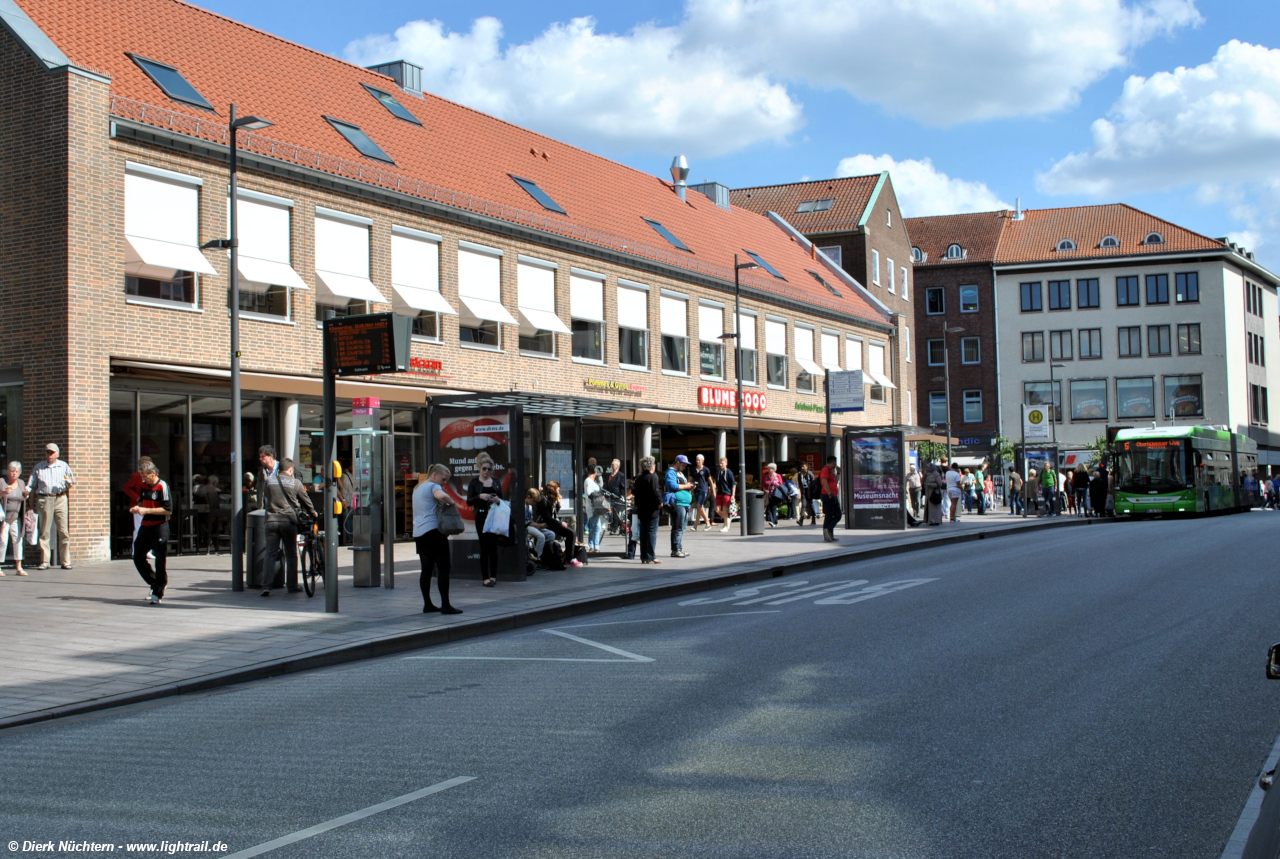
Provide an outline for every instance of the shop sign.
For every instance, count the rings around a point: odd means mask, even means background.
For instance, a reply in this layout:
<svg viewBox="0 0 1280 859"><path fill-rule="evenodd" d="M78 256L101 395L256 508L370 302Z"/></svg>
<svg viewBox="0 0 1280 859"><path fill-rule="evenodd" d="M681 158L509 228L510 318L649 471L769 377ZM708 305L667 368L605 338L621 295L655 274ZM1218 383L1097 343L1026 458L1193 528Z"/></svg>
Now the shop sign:
<svg viewBox="0 0 1280 859"><path fill-rule="evenodd" d="M797 402L793 404L795 409L801 411L821 414L826 412L824 406L816 404L803 402Z"/></svg>
<svg viewBox="0 0 1280 859"><path fill-rule="evenodd" d="M619 381L589 379L584 379L584 388L605 390L611 393L617 393L638 396L648 391L647 386Z"/></svg>
<svg viewBox="0 0 1280 859"><path fill-rule="evenodd" d="M442 376L443 366L441 361L427 358L411 357L409 364L409 372L417 375Z"/></svg>
<svg viewBox="0 0 1280 859"><path fill-rule="evenodd" d="M698 404L704 407L737 408L737 389L708 386L699 386L698 391ZM764 393L752 391L743 391L743 410L762 411L767 408L767 397Z"/></svg>
<svg viewBox="0 0 1280 859"><path fill-rule="evenodd" d="M376 397L361 397L352 399L352 408L369 409L380 408L380 398Z"/></svg>

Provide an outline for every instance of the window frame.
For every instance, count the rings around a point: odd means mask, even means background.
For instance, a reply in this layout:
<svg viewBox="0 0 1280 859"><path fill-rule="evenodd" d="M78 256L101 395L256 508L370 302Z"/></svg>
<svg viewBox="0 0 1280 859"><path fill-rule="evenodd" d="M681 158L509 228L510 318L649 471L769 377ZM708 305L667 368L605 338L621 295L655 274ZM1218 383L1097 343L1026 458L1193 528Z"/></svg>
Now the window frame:
<svg viewBox="0 0 1280 859"><path fill-rule="evenodd" d="M981 340L980 336L961 337L961 365L981 365ZM973 360L969 360L967 356L967 346L971 344L974 346L975 356Z"/></svg>
<svg viewBox="0 0 1280 859"><path fill-rule="evenodd" d="M625 290L642 296L645 310L644 328L637 328L621 324L623 315L619 314L618 334L618 358L620 368L636 371L649 371L649 351L651 346L649 318L649 291L648 287L641 289L639 285L633 286L620 279L615 289L620 293ZM641 353L644 360L644 364L639 364L623 361L623 345L632 333L638 333L643 346Z"/></svg>
<svg viewBox="0 0 1280 859"><path fill-rule="evenodd" d="M1020 282L1020 313L1034 313L1043 312L1042 281Z"/></svg>
<svg viewBox="0 0 1280 859"><path fill-rule="evenodd" d="M1102 337L1102 328L1082 328L1077 331L1077 348L1078 360L1102 360L1103 356ZM1085 350L1083 338L1086 334L1089 335L1089 349ZM1096 355L1094 347L1096 342Z"/></svg>
<svg viewBox="0 0 1280 859"><path fill-rule="evenodd" d="M940 286L925 287L925 311L926 315L945 315L945 288ZM932 299L936 295L938 298L939 310L930 309L933 303Z"/></svg>
<svg viewBox="0 0 1280 859"><path fill-rule="evenodd" d="M724 334L724 321L725 309L724 305L717 302L700 301L698 307L699 335L699 374L701 379L705 381L725 381L726 356L723 339L709 340L703 339L701 335L701 324L704 309L718 311L720 316L720 331ZM705 358L709 351L714 357L719 369L718 373L705 373Z"/></svg>
<svg viewBox="0 0 1280 859"><path fill-rule="evenodd" d="M326 115L322 116L330 125L361 156L392 165L396 164L395 160L373 140L371 136L358 125ZM358 133L358 137L350 136L345 129ZM363 145L366 141L371 151L366 151Z"/></svg>
<svg viewBox="0 0 1280 859"><path fill-rule="evenodd" d="M1117 307L1134 307L1141 306L1141 279L1136 275L1116 276L1116 301ZM1121 295L1122 281L1125 292Z"/></svg>
<svg viewBox="0 0 1280 859"><path fill-rule="evenodd" d="M842 255L843 247L840 245L820 247L816 249L826 255L837 267L843 270Z"/></svg>
<svg viewBox="0 0 1280 859"><path fill-rule="evenodd" d="M1199 303L1198 270L1189 272L1175 272L1175 304Z"/></svg>
<svg viewBox="0 0 1280 859"><path fill-rule="evenodd" d="M1194 413L1175 415L1175 418L1192 418L1204 416L1204 387L1203 374L1171 374L1162 376L1162 387L1164 394L1163 410L1162 415L1166 417L1169 415L1170 382L1174 380L1189 379L1197 379L1199 388L1199 410Z"/></svg>
<svg viewBox="0 0 1280 859"><path fill-rule="evenodd" d="M1063 415L1062 379L1055 379L1051 382L1047 380L1028 380L1023 382L1024 395L1023 403L1027 405L1054 405L1052 418L1054 423L1063 423ZM1049 389L1050 401L1046 403L1042 399L1035 402L1029 402L1032 386L1042 386Z"/></svg>
<svg viewBox="0 0 1280 859"><path fill-rule="evenodd" d="M1201 327L1200 323L1180 323L1177 328L1178 344L1178 355L1202 355ZM1190 348L1191 329L1194 329L1195 337L1195 348L1193 352ZM1183 350L1184 341L1187 345L1187 349Z"/></svg>
<svg viewBox="0 0 1280 859"><path fill-rule="evenodd" d="M880 255L878 250L872 249L872 283L877 286L881 286L880 263Z"/></svg>
<svg viewBox="0 0 1280 859"><path fill-rule="evenodd" d="M372 86L366 83L361 84L390 114L399 119L422 127L422 122L413 115L406 106L400 103L391 92ZM402 113L393 108L393 103Z"/></svg>
<svg viewBox="0 0 1280 859"><path fill-rule="evenodd" d="M967 389L962 391L962 423L981 423L983 420L983 393L981 389ZM971 417L970 407L976 405L977 411L977 417Z"/></svg>
<svg viewBox="0 0 1280 859"><path fill-rule="evenodd" d="M1071 280L1053 280L1047 281L1048 295L1048 311L1068 311L1072 309ZM1058 306L1054 306L1056 297ZM1065 304L1061 303L1065 297Z"/></svg>
<svg viewBox="0 0 1280 859"><path fill-rule="evenodd" d="M1086 423L1105 422L1110 420L1110 386L1107 378L1085 378L1068 380L1068 391L1069 407L1072 423ZM1095 417L1076 417L1076 408L1075 390L1076 385L1092 384L1096 390L1100 385L1103 401L1103 415Z"/></svg>
<svg viewBox="0 0 1280 859"><path fill-rule="evenodd" d="M765 316L765 347L766 367L765 382L767 388L775 390L789 390L788 340L787 333L788 323L786 319ZM769 329L770 325L782 327L782 352L769 351ZM782 378L780 384L774 381L778 377Z"/></svg>
<svg viewBox="0 0 1280 859"><path fill-rule="evenodd" d="M980 294L978 285L974 284L966 284L959 287L959 312L963 314L970 313L978 313L980 310ZM966 296L967 292L972 298L972 307L966 305Z"/></svg>
<svg viewBox="0 0 1280 859"><path fill-rule="evenodd" d="M1155 405L1156 401L1155 376L1140 376L1138 377L1116 377L1114 386L1116 395L1117 413L1117 420L1144 419L1152 419L1156 417ZM1149 385L1150 400L1151 404L1149 413L1137 414L1122 414L1121 382L1146 381Z"/></svg>
<svg viewBox="0 0 1280 859"><path fill-rule="evenodd" d="M513 174L508 173L509 177L536 202L545 210L567 216L567 211L533 180Z"/></svg>
<svg viewBox="0 0 1280 859"><path fill-rule="evenodd" d="M1100 278L1077 278L1076 283L1076 309L1082 310L1087 309L1100 309ZM1089 294L1085 294L1084 289L1089 289Z"/></svg>
<svg viewBox="0 0 1280 859"><path fill-rule="evenodd" d="M1074 340L1076 335L1074 329L1059 329L1049 331L1049 359L1055 361L1069 361L1074 360L1075 348ZM1066 354L1063 354L1062 346L1065 342ZM1053 354L1056 350L1058 354Z"/></svg>
<svg viewBox="0 0 1280 859"><path fill-rule="evenodd" d="M1118 326L1117 331L1117 338L1118 348L1117 357L1122 359L1133 358L1142 358L1142 326ZM1135 341L1138 345L1138 349L1135 355L1132 348Z"/></svg>
<svg viewBox="0 0 1280 859"><path fill-rule="evenodd" d="M1031 331L1022 333L1022 363L1041 363L1045 362L1044 331ZM1028 358L1028 346L1030 346L1030 353L1032 357ZM1037 337L1038 339L1038 351L1039 357L1035 357L1037 353Z"/></svg>
<svg viewBox="0 0 1280 859"><path fill-rule="evenodd" d="M926 341L926 366L933 366L937 367L944 366L946 351L944 338L928 338ZM935 361L934 349L938 349L937 360Z"/></svg>
<svg viewBox="0 0 1280 859"><path fill-rule="evenodd" d="M216 113L214 106L182 73L179 69L169 64L160 62L137 54L129 53L127 54L152 82L171 100L186 104ZM176 94L152 72L148 65L161 69L165 69L177 75L195 95L194 99L188 96Z"/></svg>
<svg viewBox="0 0 1280 859"><path fill-rule="evenodd" d="M1168 273L1157 273L1155 274L1147 274L1144 279L1146 306L1165 305L1170 304L1169 283ZM1153 300L1153 293L1156 298Z"/></svg>
<svg viewBox="0 0 1280 859"><path fill-rule="evenodd" d="M947 403L945 391L929 391L929 426L945 426L947 422ZM934 416L934 408L940 405L942 412L942 420L933 420Z"/></svg>
<svg viewBox="0 0 1280 859"><path fill-rule="evenodd" d="M1166 357L1172 354L1172 337L1171 326L1167 324L1147 325L1147 357ZM1152 336L1156 337L1156 345L1160 352L1152 349Z"/></svg>

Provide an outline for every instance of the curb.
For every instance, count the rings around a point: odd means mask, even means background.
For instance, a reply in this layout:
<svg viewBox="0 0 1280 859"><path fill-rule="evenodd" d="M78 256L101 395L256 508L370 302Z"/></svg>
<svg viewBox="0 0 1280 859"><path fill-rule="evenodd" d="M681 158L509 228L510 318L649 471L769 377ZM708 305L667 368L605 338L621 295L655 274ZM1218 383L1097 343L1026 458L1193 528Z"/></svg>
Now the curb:
<svg viewBox="0 0 1280 859"><path fill-rule="evenodd" d="M310 653L125 694L82 702L0 721L0 731L244 683L371 659L642 603L688 595L719 588L801 573L861 560L871 560L938 547L1047 529L1128 521L1115 517L1108 519L1074 518L1028 524L1022 527L932 537L909 543L817 555L786 563L763 562L692 581L643 587L624 593L573 600L543 608L531 609L419 632L394 634L363 642L342 645Z"/></svg>

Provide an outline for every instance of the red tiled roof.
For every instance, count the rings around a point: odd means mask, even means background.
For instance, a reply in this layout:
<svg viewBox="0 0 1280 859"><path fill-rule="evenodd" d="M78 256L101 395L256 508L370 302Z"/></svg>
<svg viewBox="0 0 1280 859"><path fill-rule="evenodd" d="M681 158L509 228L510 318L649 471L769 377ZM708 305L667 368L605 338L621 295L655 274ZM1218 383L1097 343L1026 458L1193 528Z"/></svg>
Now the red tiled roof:
<svg viewBox="0 0 1280 859"><path fill-rule="evenodd" d="M1226 245L1124 204L1099 205L1023 211L1024 217L1021 221L1009 219L1000 239L996 263L1008 263L1078 259L1199 250L1223 250ZM1076 251L1057 251L1056 247L1062 239L1074 240ZM1158 232L1165 240L1163 244L1142 244L1151 232ZM1103 248L1099 245L1107 235L1120 240L1117 248Z"/></svg>
<svg viewBox="0 0 1280 859"><path fill-rule="evenodd" d="M1003 211L990 212L960 214L906 219L907 230L912 246L927 254L926 262L915 265L960 264L994 261L1004 225L1009 222L1008 213ZM951 260L946 258L946 250L953 243L958 244L967 252L964 258Z"/></svg>
<svg viewBox="0 0 1280 859"><path fill-rule="evenodd" d="M731 204L763 215L772 210L807 235L825 232L856 230L882 174L737 189L730 191ZM824 212L796 213L801 202L834 197L831 209Z"/></svg>
<svg viewBox="0 0 1280 859"><path fill-rule="evenodd" d="M786 282L755 272L744 272L743 283L812 305L880 321L884 317L858 295L833 296L805 272L815 265L791 238L763 217L741 209L726 211L696 192L682 203L663 180L429 94L421 99L402 93L389 78L176 0L16 0L38 27L78 66L112 78L113 114L223 142L228 105L234 101L242 115L260 115L276 124L241 145L256 152L346 176L686 268L731 281L733 255L747 249L758 252L785 276ZM170 100L128 56L129 52L173 66L215 107L216 114ZM325 115L361 127L395 162L394 166L362 157L324 120ZM569 213L567 217L544 212L507 174L531 178ZM389 91L423 123L419 126L395 118L361 84ZM641 217L659 220L693 251L692 255L671 248Z"/></svg>

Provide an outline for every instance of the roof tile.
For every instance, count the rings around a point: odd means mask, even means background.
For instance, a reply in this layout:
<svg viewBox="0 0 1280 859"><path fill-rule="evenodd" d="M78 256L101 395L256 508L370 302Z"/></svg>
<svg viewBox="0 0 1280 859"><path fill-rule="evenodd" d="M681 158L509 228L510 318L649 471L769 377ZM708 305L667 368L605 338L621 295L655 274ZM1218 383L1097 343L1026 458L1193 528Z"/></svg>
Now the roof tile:
<svg viewBox="0 0 1280 859"><path fill-rule="evenodd" d="M825 232L850 231L856 229L882 174L737 189L730 191L730 204L761 214L775 212L807 236ZM829 210L821 212L798 213L797 209L801 202L833 198L835 202Z"/></svg>

